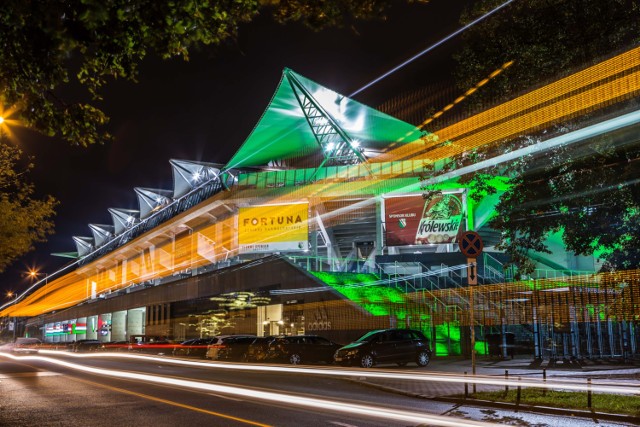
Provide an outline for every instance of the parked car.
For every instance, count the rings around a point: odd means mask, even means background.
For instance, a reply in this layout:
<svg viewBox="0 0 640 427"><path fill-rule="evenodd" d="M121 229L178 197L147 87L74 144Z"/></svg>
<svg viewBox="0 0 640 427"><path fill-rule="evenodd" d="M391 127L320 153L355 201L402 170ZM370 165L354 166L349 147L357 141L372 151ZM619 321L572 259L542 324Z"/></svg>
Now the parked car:
<svg viewBox="0 0 640 427"><path fill-rule="evenodd" d="M298 336L284 336L278 337L270 342L267 355L268 360L287 362L293 364L324 362L329 364L333 363L333 355L341 346L325 338L314 335L300 335Z"/></svg>
<svg viewBox="0 0 640 427"><path fill-rule="evenodd" d="M67 347L69 351L74 352L92 352L101 350L103 343L98 340L92 339L82 339L84 340L79 340L75 342L70 343Z"/></svg>
<svg viewBox="0 0 640 427"><path fill-rule="evenodd" d="M130 351L154 355L158 355L163 356L167 354L171 354L176 344L168 340L156 340L152 341L141 341L130 344L129 349Z"/></svg>
<svg viewBox="0 0 640 427"><path fill-rule="evenodd" d="M18 337L15 341L11 349L13 353L29 354L38 353L38 350L42 343L39 339L35 338Z"/></svg>
<svg viewBox="0 0 640 427"><path fill-rule="evenodd" d="M217 360L226 361L248 361L247 352L249 347L256 338L255 336L237 336L233 337L229 337L225 339L218 350L217 356Z"/></svg>
<svg viewBox="0 0 640 427"><path fill-rule="evenodd" d="M253 335L222 335L213 338L211 342L207 347L206 358L214 360L218 360L218 354L220 350L226 347L228 341L232 341L237 338L244 337L248 337L253 339L257 338Z"/></svg>
<svg viewBox="0 0 640 427"><path fill-rule="evenodd" d="M208 346L213 342L214 338L198 338L194 339L191 339L184 341L173 348L172 354L177 357L193 357L204 358L207 352Z"/></svg>
<svg viewBox="0 0 640 427"><path fill-rule="evenodd" d="M429 363L431 356L431 351L428 340L421 331L407 329L386 329L370 331L357 340L339 349L335 354L334 361L344 366L358 365L365 368L369 368L376 364L383 363L397 363L400 367L414 361L418 366L423 367Z"/></svg>
<svg viewBox="0 0 640 427"><path fill-rule="evenodd" d="M101 344L101 350L107 352L117 352L128 351L129 343L128 341L109 341L111 342L106 342Z"/></svg>
<svg viewBox="0 0 640 427"><path fill-rule="evenodd" d="M274 336L268 336L264 337L255 337L248 347L246 351L246 362L262 362L267 358L269 346L270 342L277 338Z"/></svg>

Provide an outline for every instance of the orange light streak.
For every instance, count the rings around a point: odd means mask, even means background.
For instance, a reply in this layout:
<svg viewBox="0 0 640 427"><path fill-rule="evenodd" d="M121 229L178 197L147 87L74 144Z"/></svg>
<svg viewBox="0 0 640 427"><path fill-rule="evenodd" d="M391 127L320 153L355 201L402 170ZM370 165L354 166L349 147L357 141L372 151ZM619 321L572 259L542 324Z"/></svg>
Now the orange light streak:
<svg viewBox="0 0 640 427"><path fill-rule="evenodd" d="M375 161L389 161L398 159L421 158L433 161L452 156L477 147L502 140L506 138L540 129L542 125L547 125L598 109L635 96L640 92L639 72L640 64L640 46L557 81L442 129L435 131L426 137L424 141L413 141L379 157ZM434 152L428 150L437 146L446 141L450 141L454 144Z"/></svg>
<svg viewBox="0 0 640 427"><path fill-rule="evenodd" d="M410 158L419 161L431 161L453 156L462 152L530 131L563 119L594 110L640 93L640 47L567 77L441 130L431 136L432 141L428 144L416 141L399 147L371 162L368 166L387 179L402 176L404 162L396 160ZM46 287L37 290L19 302L0 311L0 316L34 316L72 306L90 298L94 282L96 295L120 290L132 284L168 276L186 268L194 268L238 254L238 242L234 213L228 213L213 224L202 227L193 234L178 240L173 244L169 238L154 243L155 249L152 256L144 256L139 249L133 255L129 255L137 245L148 246L145 235L101 258L99 263L105 271L95 272L98 262L93 262L55 280L50 280ZM245 198L260 197L261 202L273 204L316 198L316 205L310 204L310 208L322 209L322 203L339 199L381 184L375 180L364 180L345 183L341 178L333 182L322 182L284 189L286 195L274 188L270 195L269 189L254 190L234 189L217 195L202 204L230 201L233 206L233 198L240 196ZM160 227L165 231L178 224L183 216L179 216ZM116 255L122 260L123 254L127 262L126 270L116 266ZM361 165L355 165L345 170L345 177L353 171L360 173ZM310 215L309 229L314 231L314 216ZM453 140L449 146L438 146L439 142ZM376 163L385 159L390 163Z"/></svg>

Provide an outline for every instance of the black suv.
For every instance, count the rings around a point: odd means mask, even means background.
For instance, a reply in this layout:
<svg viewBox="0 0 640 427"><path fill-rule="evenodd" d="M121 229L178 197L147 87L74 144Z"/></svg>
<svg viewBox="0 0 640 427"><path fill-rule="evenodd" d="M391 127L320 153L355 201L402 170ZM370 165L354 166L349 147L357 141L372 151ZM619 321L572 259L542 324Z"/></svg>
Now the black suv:
<svg viewBox="0 0 640 427"><path fill-rule="evenodd" d="M396 363L401 367L410 362L415 362L418 366L423 367L429 363L431 356L431 351L428 340L421 331L406 329L385 329L368 332L357 340L337 350L334 356L335 362L344 366L358 365L365 368L369 368L378 363Z"/></svg>

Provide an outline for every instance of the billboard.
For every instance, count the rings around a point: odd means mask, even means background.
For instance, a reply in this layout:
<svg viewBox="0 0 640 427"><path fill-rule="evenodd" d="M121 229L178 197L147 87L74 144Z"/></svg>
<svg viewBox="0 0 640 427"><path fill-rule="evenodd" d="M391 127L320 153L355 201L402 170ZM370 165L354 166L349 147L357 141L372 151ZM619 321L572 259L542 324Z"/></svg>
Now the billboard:
<svg viewBox="0 0 640 427"><path fill-rule="evenodd" d="M238 216L238 241L240 253L252 253L282 251L300 251L308 249L308 203L301 204L269 205L240 208Z"/></svg>
<svg viewBox="0 0 640 427"><path fill-rule="evenodd" d="M384 199L384 203L386 234L386 246L422 245L433 244L446 244L456 242L464 216L462 193L447 193L438 195L426 200L420 195L400 197L393 197Z"/></svg>

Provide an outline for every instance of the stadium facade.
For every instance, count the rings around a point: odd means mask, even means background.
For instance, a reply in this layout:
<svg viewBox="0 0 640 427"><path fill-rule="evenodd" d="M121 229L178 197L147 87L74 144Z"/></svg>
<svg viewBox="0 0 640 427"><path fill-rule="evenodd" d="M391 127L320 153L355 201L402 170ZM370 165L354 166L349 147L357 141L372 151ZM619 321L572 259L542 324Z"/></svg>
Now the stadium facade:
<svg viewBox="0 0 640 427"><path fill-rule="evenodd" d="M548 236L553 254L529 254L540 266L534 275L517 280L504 255L494 248L499 236L488 225L500 194L471 197L477 190L458 179L470 170L443 172L426 181L421 180L426 165L441 169L446 159L470 150L550 128L555 124L589 114L590 119L574 130L544 134L538 144L473 165L473 170L526 155L544 160L547 151L559 146L582 147L602 137L632 140L640 128L640 112L631 101L640 93L640 50L634 49L431 134L346 97L286 69L270 103L249 137L226 165L172 159L173 189L135 188L139 209L110 208L113 224L89 224L90 237L74 236L78 259L61 271L42 280L15 302L1 306L0 316L21 318L19 333L61 343L84 339L119 341L156 337L180 339L224 333L249 333L259 335L317 333L342 343L369 329L392 326L421 328L431 339L437 355L470 354L470 327L475 329L477 352L505 357L513 349L540 358L570 358L637 357L640 353L640 287L636 271L600 274L598 259L566 253L558 236ZM477 259L467 259L458 249L458 236L464 230L476 230L483 239L485 250ZM423 198L425 185L440 192L435 197ZM507 178L495 178L494 184L503 190L509 185Z"/></svg>

